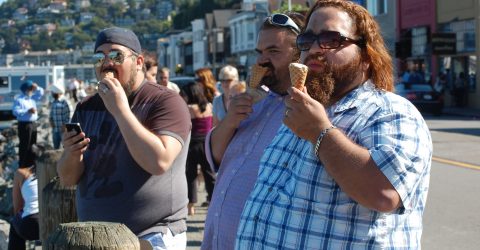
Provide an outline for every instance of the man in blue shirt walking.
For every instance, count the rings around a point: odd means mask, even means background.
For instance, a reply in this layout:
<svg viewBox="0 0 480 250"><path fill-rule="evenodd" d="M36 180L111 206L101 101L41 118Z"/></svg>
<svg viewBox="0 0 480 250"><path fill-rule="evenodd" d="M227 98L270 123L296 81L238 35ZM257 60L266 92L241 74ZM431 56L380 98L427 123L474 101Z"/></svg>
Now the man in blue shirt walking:
<svg viewBox="0 0 480 250"><path fill-rule="evenodd" d="M19 151L19 167L28 167L34 165L35 161L35 155L32 149L32 145L36 143L37 137L36 121L38 120L38 112L36 102L42 98L45 90L29 79L22 84L20 88L22 92L15 100L13 108L13 113L16 117L18 121Z"/></svg>

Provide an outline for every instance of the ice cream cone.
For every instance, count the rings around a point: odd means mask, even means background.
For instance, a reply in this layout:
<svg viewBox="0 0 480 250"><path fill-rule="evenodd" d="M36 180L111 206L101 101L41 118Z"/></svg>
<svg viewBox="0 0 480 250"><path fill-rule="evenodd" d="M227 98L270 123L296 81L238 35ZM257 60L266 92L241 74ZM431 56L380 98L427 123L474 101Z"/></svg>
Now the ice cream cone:
<svg viewBox="0 0 480 250"><path fill-rule="evenodd" d="M303 89L308 72L308 67L305 65L298 63L290 63L289 68L291 82L293 87L294 87L300 90Z"/></svg>
<svg viewBox="0 0 480 250"><path fill-rule="evenodd" d="M102 74L102 79L107 78L114 78L114 73L111 71L107 71L103 73Z"/></svg>
<svg viewBox="0 0 480 250"><path fill-rule="evenodd" d="M261 81L268 69L268 68L260 66L261 65L255 64L252 67L249 85L249 87L254 89L258 87L259 86Z"/></svg>
<svg viewBox="0 0 480 250"><path fill-rule="evenodd" d="M113 71L105 71L107 72L103 72L102 71L101 76L102 81L103 79L108 78L114 78L114 74ZM96 86L95 87L95 88L98 92L99 83L100 85L101 80L99 81L98 81Z"/></svg>

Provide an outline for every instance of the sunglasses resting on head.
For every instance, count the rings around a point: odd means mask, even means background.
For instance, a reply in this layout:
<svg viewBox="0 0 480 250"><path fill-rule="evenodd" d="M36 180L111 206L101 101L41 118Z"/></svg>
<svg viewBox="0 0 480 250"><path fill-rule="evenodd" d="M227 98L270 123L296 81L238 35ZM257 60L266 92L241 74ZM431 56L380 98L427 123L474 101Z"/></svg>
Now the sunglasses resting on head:
<svg viewBox="0 0 480 250"><path fill-rule="evenodd" d="M278 26L285 27L292 29L296 34L299 34L300 33L300 29L296 23L288 16L284 14L274 14L272 15L267 17L267 21L268 20L270 24Z"/></svg>

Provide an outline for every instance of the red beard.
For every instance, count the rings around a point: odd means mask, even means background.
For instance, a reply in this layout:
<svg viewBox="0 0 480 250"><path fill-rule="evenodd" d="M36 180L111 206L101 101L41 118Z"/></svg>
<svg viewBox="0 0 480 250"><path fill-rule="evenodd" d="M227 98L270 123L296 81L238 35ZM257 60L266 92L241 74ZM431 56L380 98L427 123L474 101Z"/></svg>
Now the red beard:
<svg viewBox="0 0 480 250"><path fill-rule="evenodd" d="M307 90L309 95L316 100L326 106L332 106L332 97L336 100L342 97L340 94L345 93L346 89L351 87L360 72L362 71L361 66L361 57L358 53L351 61L344 65L335 65L327 62L325 58L317 55L311 55L305 59L305 63L313 59L323 64L323 72L319 72L309 71L307 76L306 83Z"/></svg>

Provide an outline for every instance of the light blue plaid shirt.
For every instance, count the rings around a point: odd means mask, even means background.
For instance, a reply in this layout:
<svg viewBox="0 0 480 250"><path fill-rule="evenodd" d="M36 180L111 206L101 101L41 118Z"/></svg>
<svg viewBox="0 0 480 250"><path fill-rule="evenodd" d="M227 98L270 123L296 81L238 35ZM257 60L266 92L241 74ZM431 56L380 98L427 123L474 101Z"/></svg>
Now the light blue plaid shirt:
<svg viewBox="0 0 480 250"><path fill-rule="evenodd" d="M314 154L311 143L296 136L283 124L262 157L258 178L254 188L244 208L237 234L236 249L419 249L422 230L422 218L428 191L432 150L431 136L425 121L417 110L410 102L392 93L376 90L370 82L366 82L327 110L330 120L354 142L368 149L372 158L400 195L403 206L390 213L377 212L364 207L353 200L343 191L327 172Z"/></svg>

